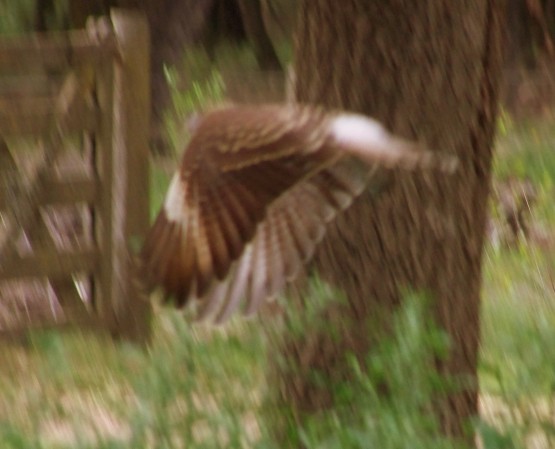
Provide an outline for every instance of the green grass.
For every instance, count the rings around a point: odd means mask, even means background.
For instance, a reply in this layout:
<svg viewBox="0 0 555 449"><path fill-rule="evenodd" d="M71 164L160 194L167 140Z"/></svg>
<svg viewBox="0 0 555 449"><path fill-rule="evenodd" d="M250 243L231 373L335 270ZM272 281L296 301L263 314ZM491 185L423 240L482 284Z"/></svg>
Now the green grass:
<svg viewBox="0 0 555 449"><path fill-rule="evenodd" d="M555 146L554 117L548 117L533 121L529 121L516 125L504 119L505 123L501 128L499 143L497 147L497 155L495 163L495 178L500 179L505 179L512 175L522 179L529 178L538 190L538 203L534 210L534 218L541 222L545 221L552 225L555 223L555 207L552 207L555 193Z"/></svg>
<svg viewBox="0 0 555 449"><path fill-rule="evenodd" d="M507 447L524 448L535 444L539 447L555 447L555 298L555 250L532 242L522 242L517 248L487 248L484 261L482 317L482 341L480 377L485 419L488 424L493 447ZM511 175L532 180L538 191L537 204L533 207L531 221L547 230L553 239L555 232L555 211L553 199L555 195L555 154L553 150L555 141L555 130L552 118L544 121L524 123L517 126L511 124L499 140L495 172L496 179L505 179ZM504 440L504 445L494 446Z"/></svg>
<svg viewBox="0 0 555 449"><path fill-rule="evenodd" d="M157 311L153 341L147 352L125 344L117 344L106 338L79 333L37 333L32 336L29 348L10 347L2 348L7 360L18 365L1 371L0 448L62 448L169 448L182 447L207 448L278 447L269 436L268 426L259 418L277 413L265 395L265 380L269 346L259 321L237 321L224 330L190 325L177 312ZM445 384L431 369L434 357L444 355L447 343L445 335L426 318L429 314L425 302L412 297L395 320L393 337L385 340L367 359L368 377L352 358L353 382L337 387L338 402L344 406L309 421L297 434L308 447L366 447L361 441L383 442L382 448L407 447L450 448L461 447L441 436L431 410L433 394L446 389ZM391 393L386 399L377 393L385 382ZM400 428L409 433L410 439L403 438ZM317 284L312 293L322 292L322 287ZM388 441L383 439L397 429ZM358 419L351 419L354 410Z"/></svg>
<svg viewBox="0 0 555 449"><path fill-rule="evenodd" d="M202 326L191 327L177 312L158 312L155 322L154 340L146 352L125 344L116 344L106 338L73 332L67 333L38 333L32 336L29 348L1 347L8 365L2 368L0 380L0 447L26 448L31 447L105 447L123 447L130 448L157 447L196 447L250 447L260 431L255 417L263 392L264 341L257 331L259 325L254 322L237 323L224 330L208 329Z"/></svg>
<svg viewBox="0 0 555 449"><path fill-rule="evenodd" d="M467 447L464 443L447 438L441 434L439 421L434 412L434 405L437 399L457 390L462 384L462 380L443 377L436 372L434 368L437 358L442 359L447 355L449 344L447 335L437 327L431 318L432 314L427 299L417 296L408 296L393 318L392 332L384 333L379 343L361 364L353 357L349 358L353 377L347 382L334 386L334 408L309 418L308 423L300 431L300 438L305 448L371 448L378 447L384 449L408 448L450 449Z"/></svg>

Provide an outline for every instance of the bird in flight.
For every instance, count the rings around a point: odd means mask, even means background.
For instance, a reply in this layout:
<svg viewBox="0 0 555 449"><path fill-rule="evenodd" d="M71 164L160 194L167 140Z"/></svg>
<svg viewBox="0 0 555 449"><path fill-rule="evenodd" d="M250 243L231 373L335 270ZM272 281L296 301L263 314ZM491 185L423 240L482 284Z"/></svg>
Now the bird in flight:
<svg viewBox="0 0 555 449"><path fill-rule="evenodd" d="M222 323L240 308L245 315L253 315L264 300L273 298L283 290L287 282L292 281L311 258L329 223L361 194L379 169L436 169L452 172L456 163L453 157L423 150L419 145L392 135L379 123L362 115L297 104L231 105L213 110L195 120L192 137L183 155L181 165L173 176L160 211L147 235L140 255L142 274L148 288L161 287L165 298L173 298L177 307L193 306L196 319Z"/></svg>

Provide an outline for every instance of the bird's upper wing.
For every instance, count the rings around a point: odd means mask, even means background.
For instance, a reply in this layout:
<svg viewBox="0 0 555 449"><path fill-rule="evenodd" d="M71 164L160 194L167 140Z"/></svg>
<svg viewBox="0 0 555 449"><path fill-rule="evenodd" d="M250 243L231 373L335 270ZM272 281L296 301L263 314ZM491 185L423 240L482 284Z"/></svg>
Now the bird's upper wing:
<svg viewBox="0 0 555 449"><path fill-rule="evenodd" d="M311 255L318 241L322 238L326 223L349 204L364 187L368 170L352 170L353 156L364 161L368 167L376 166L413 168L444 163L428 152L415 151L414 145L390 135L376 122L358 115L329 113L316 108L296 105L271 106L237 106L214 111L201 119L183 157L182 166L172 179L163 207L146 239L141 256L146 280L149 285L160 285L168 296L175 296L178 305L183 305L193 298L199 299L200 315L222 320L237 308L238 300L244 296L247 302L247 312L253 312L264 297L275 295Z"/></svg>
<svg viewBox="0 0 555 449"><path fill-rule="evenodd" d="M269 205L303 178L338 159L338 153L327 145L328 135L324 132L328 121L327 115L317 110L300 107L267 106L263 107L234 107L213 112L202 119L184 155L182 166L172 179L163 207L146 239L142 254L145 275L150 283L161 285L167 294L175 296L179 305L184 304L191 296L202 297L214 279L223 279L227 274L233 261L237 259L251 240L259 223L264 219Z"/></svg>

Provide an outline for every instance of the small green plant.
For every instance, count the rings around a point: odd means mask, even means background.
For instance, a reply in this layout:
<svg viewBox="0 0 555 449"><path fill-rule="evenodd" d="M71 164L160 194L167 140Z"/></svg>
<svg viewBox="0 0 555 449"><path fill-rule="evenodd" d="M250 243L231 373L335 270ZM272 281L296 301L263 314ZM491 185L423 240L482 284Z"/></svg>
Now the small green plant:
<svg viewBox="0 0 555 449"><path fill-rule="evenodd" d="M501 136L506 136L511 133L514 129L514 123L513 119L509 113L501 106L499 114L497 121L497 129Z"/></svg>
<svg viewBox="0 0 555 449"><path fill-rule="evenodd" d="M382 324L370 325L369 330L375 343L367 357L361 360L351 355L344 357L350 373L345 381L337 383L323 375L314 379L333 395L333 408L301 418L302 425L295 427L295 420L286 418L285 429L280 431L278 423L277 433L286 433L289 445L311 448L408 448L432 448L443 449L466 448L465 444L442 435L436 412L439 400L465 386L464 379L457 379L439 374L435 368L438 360L446 357L450 346L447 336L435 323L429 300L422 295L408 294L402 305L392 317L388 313L390 326ZM301 316L308 318L294 317L289 319L293 326L285 326L286 332L302 339L312 332L341 332L346 329L337 329L322 311L345 305L345 299L326 284L313 278ZM275 447L265 441L264 448Z"/></svg>
<svg viewBox="0 0 555 449"><path fill-rule="evenodd" d="M309 419L307 424L300 432L302 443L309 448L368 448L372 447L387 448L460 448L465 446L442 435L434 410L434 405L438 399L455 389L459 383L438 374L434 368L434 361L447 355L448 341L445 333L434 324L427 300L422 297L411 295L405 301L403 305L393 318L393 327L391 335L384 337L361 364L355 357L349 357L352 374L350 381L334 387L336 406L331 410Z"/></svg>
<svg viewBox="0 0 555 449"><path fill-rule="evenodd" d="M179 69L175 67L164 67L164 72L171 96L171 106L164 115L165 130L170 147L178 154L184 149L184 143L189 139L191 121L195 115L212 106L223 101L225 90L225 84L219 71L213 66L205 52L201 50L191 50L187 54L182 65Z"/></svg>

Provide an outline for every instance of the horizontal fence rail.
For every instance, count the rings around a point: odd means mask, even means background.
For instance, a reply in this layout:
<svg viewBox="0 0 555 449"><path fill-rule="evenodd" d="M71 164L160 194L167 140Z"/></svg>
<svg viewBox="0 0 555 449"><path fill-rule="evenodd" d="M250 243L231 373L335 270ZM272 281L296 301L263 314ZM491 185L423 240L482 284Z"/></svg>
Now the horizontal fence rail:
<svg viewBox="0 0 555 449"><path fill-rule="evenodd" d="M33 69L40 70L46 67L54 67L58 69L69 69L77 65L81 65L85 63L97 65L117 56L116 41L115 37L104 32L111 28L104 22L100 27L103 31L99 33L95 30L79 30L57 34L37 34L27 37L12 39L0 40L0 72L10 72ZM98 37L104 33L103 38Z"/></svg>

